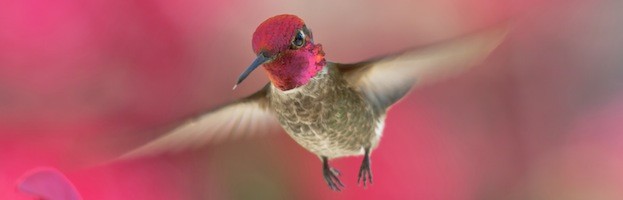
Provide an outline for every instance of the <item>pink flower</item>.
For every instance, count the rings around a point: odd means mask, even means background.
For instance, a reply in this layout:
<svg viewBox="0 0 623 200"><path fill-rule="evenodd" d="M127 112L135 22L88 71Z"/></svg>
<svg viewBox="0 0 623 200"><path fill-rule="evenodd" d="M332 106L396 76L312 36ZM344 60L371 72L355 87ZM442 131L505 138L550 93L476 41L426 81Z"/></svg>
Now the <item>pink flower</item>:
<svg viewBox="0 0 623 200"><path fill-rule="evenodd" d="M54 168L40 167L41 168L36 168L24 174L17 182L17 187L18 191L32 195L44 200L80 200L82 199L74 186L63 174Z"/></svg>

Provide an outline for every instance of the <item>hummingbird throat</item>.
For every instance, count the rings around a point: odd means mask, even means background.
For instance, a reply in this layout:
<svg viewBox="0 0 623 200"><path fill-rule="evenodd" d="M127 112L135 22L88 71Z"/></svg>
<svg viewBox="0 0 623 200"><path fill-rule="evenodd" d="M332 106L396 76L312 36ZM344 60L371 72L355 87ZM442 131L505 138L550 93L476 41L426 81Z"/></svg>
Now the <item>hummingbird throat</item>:
<svg viewBox="0 0 623 200"><path fill-rule="evenodd" d="M308 45L296 50L287 50L270 62L265 64L264 67L267 71L270 80L274 86L283 91L290 90L307 84L319 71L323 69L326 64L324 56L325 55L320 44L314 44L312 45Z"/></svg>

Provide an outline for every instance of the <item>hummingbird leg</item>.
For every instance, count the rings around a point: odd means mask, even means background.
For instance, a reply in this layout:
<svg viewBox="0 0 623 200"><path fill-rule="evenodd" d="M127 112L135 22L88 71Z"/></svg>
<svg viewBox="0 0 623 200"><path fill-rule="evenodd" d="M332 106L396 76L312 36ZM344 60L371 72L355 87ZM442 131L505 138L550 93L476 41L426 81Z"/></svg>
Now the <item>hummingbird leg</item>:
<svg viewBox="0 0 623 200"><path fill-rule="evenodd" d="M328 159L328 158L323 156L322 158L323 164L323 176L329 187L331 189L335 191L341 191L341 190L344 186L338 177L341 173L339 171L329 166Z"/></svg>
<svg viewBox="0 0 623 200"><path fill-rule="evenodd" d="M363 181L363 185L365 189L367 187L367 183L366 183L368 180L371 185L373 182L371 170L370 158L369 154L370 148L365 148L364 151L365 151L364 158L360 167L359 173L358 176L358 180L357 182L359 185L360 181Z"/></svg>

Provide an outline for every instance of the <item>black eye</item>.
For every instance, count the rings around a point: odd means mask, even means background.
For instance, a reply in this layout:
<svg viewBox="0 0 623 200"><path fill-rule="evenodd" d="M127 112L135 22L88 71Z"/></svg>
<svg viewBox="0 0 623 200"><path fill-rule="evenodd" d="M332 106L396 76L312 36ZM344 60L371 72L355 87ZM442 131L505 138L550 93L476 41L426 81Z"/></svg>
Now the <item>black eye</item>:
<svg viewBox="0 0 623 200"><path fill-rule="evenodd" d="M295 36L292 42L292 47L294 48L298 48L302 47L305 43L305 35L302 30L299 30Z"/></svg>

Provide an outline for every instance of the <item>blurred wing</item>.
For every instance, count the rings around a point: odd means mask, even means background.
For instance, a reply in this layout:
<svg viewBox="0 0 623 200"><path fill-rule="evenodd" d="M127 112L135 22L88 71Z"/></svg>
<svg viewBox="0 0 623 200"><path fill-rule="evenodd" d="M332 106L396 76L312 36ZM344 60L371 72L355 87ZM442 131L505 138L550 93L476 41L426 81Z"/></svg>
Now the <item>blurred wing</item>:
<svg viewBox="0 0 623 200"><path fill-rule="evenodd" d="M409 91L412 86L421 86L444 78L459 73L483 60L492 51L499 45L505 36L508 28L504 25L471 34L446 41L410 50L404 52L354 64L336 64L338 68L344 76L348 82L357 87L363 92L367 99L375 105L375 109L379 110L383 110L390 106L405 95Z"/></svg>
<svg viewBox="0 0 623 200"><path fill-rule="evenodd" d="M209 112L200 115L187 121L170 132L120 157L125 159L157 154L168 152L175 152L200 147L209 143L217 142L227 138L232 139L251 134L255 135L278 131L279 124L267 108L268 104L266 96L269 89L268 85L263 89L248 97L232 103L228 104Z"/></svg>

